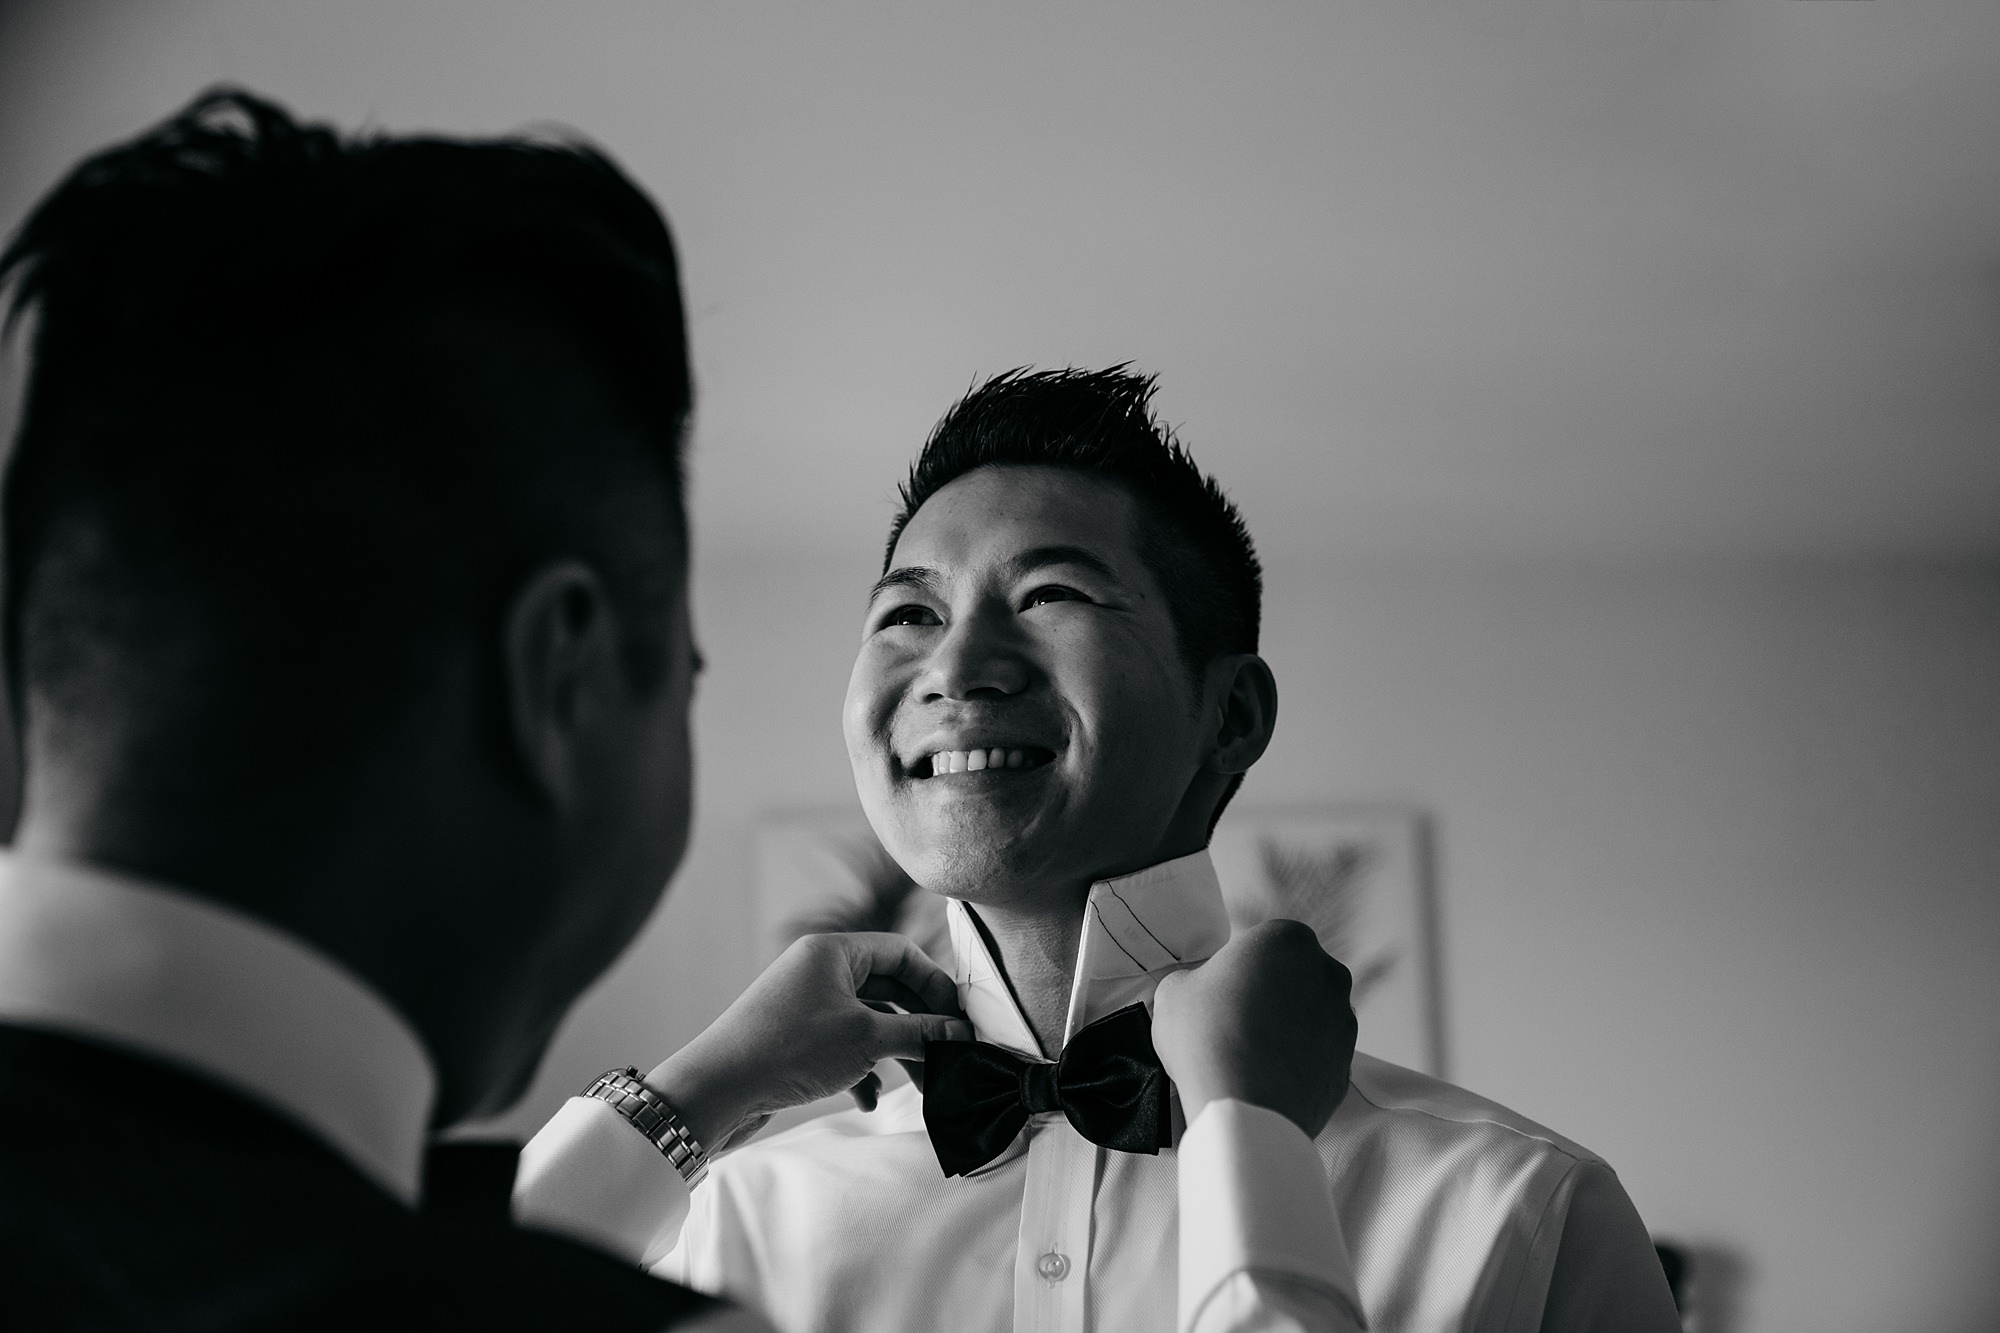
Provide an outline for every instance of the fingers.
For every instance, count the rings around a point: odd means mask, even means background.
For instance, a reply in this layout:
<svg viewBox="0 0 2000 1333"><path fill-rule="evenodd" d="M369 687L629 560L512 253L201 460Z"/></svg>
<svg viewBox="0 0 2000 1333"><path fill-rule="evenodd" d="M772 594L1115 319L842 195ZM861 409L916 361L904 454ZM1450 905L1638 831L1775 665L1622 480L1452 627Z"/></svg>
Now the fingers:
<svg viewBox="0 0 2000 1333"><path fill-rule="evenodd" d="M956 986L951 977L907 937L885 933L852 933L836 937L846 952L857 991L873 977L901 983L919 1002L905 1007L936 1014L960 1015Z"/></svg>
<svg viewBox="0 0 2000 1333"><path fill-rule="evenodd" d="M973 1040L972 1025L964 1019L932 1014L876 1014L874 1033L877 1058L890 1057L909 1060L921 1060L925 1042L948 1040Z"/></svg>
<svg viewBox="0 0 2000 1333"><path fill-rule="evenodd" d="M878 1074L872 1071L850 1089L849 1094L859 1109L864 1112L873 1112L878 1104L881 1087L881 1080Z"/></svg>
<svg viewBox="0 0 2000 1333"><path fill-rule="evenodd" d="M859 987L858 996L865 1002L869 1002L871 1008L878 1008L885 1002L899 1006L905 1011L914 1013L929 1012L930 1008L924 997L902 982L890 977L871 976Z"/></svg>
<svg viewBox="0 0 2000 1333"><path fill-rule="evenodd" d="M1225 946L1255 953L1271 950L1279 950L1280 956L1289 955L1303 962L1308 959L1318 963L1325 975L1342 996L1352 995L1352 975L1346 964L1326 953L1312 928L1298 921L1281 918L1273 918L1246 929Z"/></svg>

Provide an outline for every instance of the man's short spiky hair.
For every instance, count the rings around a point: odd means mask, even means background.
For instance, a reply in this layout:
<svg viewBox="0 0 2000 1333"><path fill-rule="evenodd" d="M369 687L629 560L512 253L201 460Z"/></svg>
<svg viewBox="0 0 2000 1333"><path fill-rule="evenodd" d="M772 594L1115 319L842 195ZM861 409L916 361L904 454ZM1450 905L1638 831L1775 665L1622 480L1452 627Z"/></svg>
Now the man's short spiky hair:
<svg viewBox="0 0 2000 1333"><path fill-rule="evenodd" d="M930 497L954 480L980 467L1034 465L1067 468L1104 478L1126 488L1140 503L1139 553L1167 599L1184 663L1196 683L1214 656L1257 651L1260 622L1261 570L1248 530L1236 508L1151 410L1157 379L1120 365L1099 372L1074 369L1037 372L1022 367L993 377L964 397L937 424L900 491L902 507L891 528L884 563L885 573L906 524Z"/></svg>

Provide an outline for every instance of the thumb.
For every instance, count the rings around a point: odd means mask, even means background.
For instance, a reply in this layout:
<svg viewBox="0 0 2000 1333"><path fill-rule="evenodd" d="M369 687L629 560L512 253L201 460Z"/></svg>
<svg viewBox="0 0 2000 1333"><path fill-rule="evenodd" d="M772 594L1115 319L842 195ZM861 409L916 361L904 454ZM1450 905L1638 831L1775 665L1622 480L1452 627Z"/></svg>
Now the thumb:
<svg viewBox="0 0 2000 1333"><path fill-rule="evenodd" d="M934 1014L876 1013L874 1029L877 1059L888 1057L920 1060L927 1041L968 1041L974 1039L971 1024L963 1019Z"/></svg>

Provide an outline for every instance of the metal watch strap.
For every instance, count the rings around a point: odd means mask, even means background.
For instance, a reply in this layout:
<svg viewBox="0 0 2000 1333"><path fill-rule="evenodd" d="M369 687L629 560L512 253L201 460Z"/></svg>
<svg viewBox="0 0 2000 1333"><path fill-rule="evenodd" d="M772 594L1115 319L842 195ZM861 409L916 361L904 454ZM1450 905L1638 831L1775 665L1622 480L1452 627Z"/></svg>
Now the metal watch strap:
<svg viewBox="0 0 2000 1333"><path fill-rule="evenodd" d="M639 1079L637 1067L605 1072L590 1084L581 1095L605 1101L652 1143L681 1175L691 1190L705 1178L708 1165L708 1153L684 1125L677 1112Z"/></svg>

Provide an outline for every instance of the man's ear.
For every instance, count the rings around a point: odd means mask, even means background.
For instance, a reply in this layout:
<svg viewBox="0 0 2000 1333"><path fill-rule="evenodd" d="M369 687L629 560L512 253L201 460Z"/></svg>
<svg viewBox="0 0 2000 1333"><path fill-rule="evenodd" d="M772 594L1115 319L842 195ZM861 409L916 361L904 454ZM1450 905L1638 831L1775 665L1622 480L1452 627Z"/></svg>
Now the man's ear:
<svg viewBox="0 0 2000 1333"><path fill-rule="evenodd" d="M612 714L620 681L616 617L606 589L596 572L579 560L562 560L539 568L517 588L507 607L502 630L502 670L505 708L513 745L532 789L557 809L569 809L581 790L592 730Z"/></svg>
<svg viewBox="0 0 2000 1333"><path fill-rule="evenodd" d="M1265 660L1254 654L1235 654L1218 659L1211 667L1212 699L1218 699L1216 725L1207 767L1226 776L1244 773L1262 757L1274 733L1278 702L1275 677Z"/></svg>

